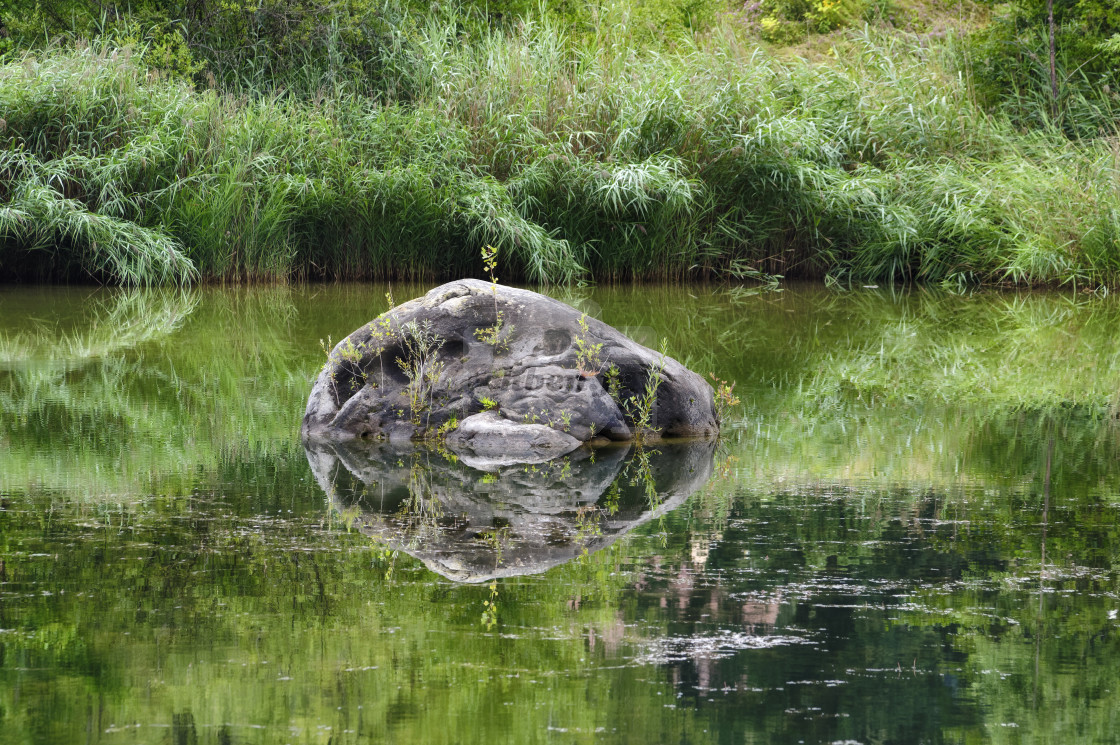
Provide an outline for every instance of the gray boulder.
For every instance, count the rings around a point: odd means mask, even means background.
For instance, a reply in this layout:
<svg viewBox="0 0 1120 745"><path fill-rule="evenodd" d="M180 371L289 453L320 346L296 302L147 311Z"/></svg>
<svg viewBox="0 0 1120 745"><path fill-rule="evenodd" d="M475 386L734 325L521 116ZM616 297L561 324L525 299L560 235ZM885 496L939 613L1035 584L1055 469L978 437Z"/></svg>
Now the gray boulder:
<svg viewBox="0 0 1120 745"><path fill-rule="evenodd" d="M352 333L333 349L310 394L302 428L304 441L341 442L358 439L397 441L440 438L455 452L486 458L501 454L508 460L548 460L595 439L623 441L669 437L710 438L719 432L711 388L705 380L675 361L636 343L609 326L559 301L534 292L473 280L460 280L437 287L421 297L396 307ZM642 399L650 379L659 380L644 429L635 399Z"/></svg>

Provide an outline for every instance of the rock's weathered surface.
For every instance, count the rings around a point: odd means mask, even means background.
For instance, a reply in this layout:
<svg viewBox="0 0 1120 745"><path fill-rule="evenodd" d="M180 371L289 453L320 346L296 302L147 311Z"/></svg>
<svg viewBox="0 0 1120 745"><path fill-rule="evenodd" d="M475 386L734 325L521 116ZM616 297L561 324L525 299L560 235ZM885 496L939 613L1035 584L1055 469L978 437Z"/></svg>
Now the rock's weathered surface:
<svg viewBox="0 0 1120 745"><path fill-rule="evenodd" d="M712 389L705 380L678 363L630 340L621 333L563 303L537 293L474 280L447 283L388 312L354 332L334 348L309 397L302 430L305 441L343 441L367 437L398 442L429 436L453 418L461 431L446 433L449 448L486 457L501 453L512 459L545 459L564 454L590 439L632 440L636 425L631 408L619 404L643 393L652 371L660 370L660 381L646 437L713 437L718 431ZM606 371L611 364L618 368L618 390L611 397ZM584 355L581 369L579 348L594 351Z"/></svg>
<svg viewBox="0 0 1120 745"><path fill-rule="evenodd" d="M568 453L580 445L580 441L569 434L542 424L513 422L504 418L494 410L468 416L453 432L446 436L446 445L455 452L468 453L499 465L508 465L516 463L543 462Z"/></svg>

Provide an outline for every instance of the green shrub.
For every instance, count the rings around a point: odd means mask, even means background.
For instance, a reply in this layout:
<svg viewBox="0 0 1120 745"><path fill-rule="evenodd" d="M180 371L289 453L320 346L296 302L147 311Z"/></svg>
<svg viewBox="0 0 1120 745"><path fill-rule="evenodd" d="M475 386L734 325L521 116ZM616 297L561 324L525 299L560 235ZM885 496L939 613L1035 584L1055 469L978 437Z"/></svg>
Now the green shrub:
<svg viewBox="0 0 1120 745"><path fill-rule="evenodd" d="M593 36L573 40L552 20L476 30L467 38L461 25L432 20L408 38L408 96L403 100L374 87L363 95L354 77L306 96L266 89L244 96L197 88L155 72L132 52L103 45L25 56L0 65L0 143L5 177L0 184L0 261L7 271L30 277L69 278L80 275L125 282L229 278L439 278L479 274L478 252L488 244L502 250L504 279L542 281L787 276L978 282L1120 284L1120 154L1106 137L1072 142L1047 119L1032 133L976 104L967 77L954 71L955 40L937 44L866 33L843 41L827 65L775 57L724 30L653 49Z"/></svg>
<svg viewBox="0 0 1120 745"><path fill-rule="evenodd" d="M806 33L823 33L861 21L870 6L868 0L763 0L759 3L760 27L763 37L770 41L781 44L793 43L805 37Z"/></svg>
<svg viewBox="0 0 1120 745"><path fill-rule="evenodd" d="M1106 41L1120 31L1120 6L1106 0L1056 1L1054 6L1056 27L1055 41L1058 100L1053 98L1049 65L1049 38L1045 3L1038 0L1021 0L1011 6L1007 14L971 35L962 49L962 66L969 73L979 100L988 109L1008 116L1015 125L1023 130L1056 127L1072 138L1088 138L1114 135L1120 125L1120 45L1113 49Z"/></svg>

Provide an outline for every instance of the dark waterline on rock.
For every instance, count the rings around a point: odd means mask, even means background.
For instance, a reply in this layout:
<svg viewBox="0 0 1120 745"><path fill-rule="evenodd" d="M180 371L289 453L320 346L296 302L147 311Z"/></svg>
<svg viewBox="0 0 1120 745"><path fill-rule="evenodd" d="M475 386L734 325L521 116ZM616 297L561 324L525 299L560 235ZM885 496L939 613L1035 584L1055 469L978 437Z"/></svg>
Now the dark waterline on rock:
<svg viewBox="0 0 1120 745"><path fill-rule="evenodd" d="M1120 304L1114 299L1038 293L958 296L929 291L715 288L605 288L558 293L564 301L654 347L662 337L686 367L736 381L744 410L717 448L702 453L667 445L522 467L479 468L430 450L305 453L298 434L307 392L324 359L318 340L337 339L384 310L384 286L349 285L165 292L7 288L0 301L0 743L905 742L1115 742L1120 726L1117 551L1120 546L1120 429L1112 415L1120 385ZM428 289L393 286L399 301Z"/></svg>

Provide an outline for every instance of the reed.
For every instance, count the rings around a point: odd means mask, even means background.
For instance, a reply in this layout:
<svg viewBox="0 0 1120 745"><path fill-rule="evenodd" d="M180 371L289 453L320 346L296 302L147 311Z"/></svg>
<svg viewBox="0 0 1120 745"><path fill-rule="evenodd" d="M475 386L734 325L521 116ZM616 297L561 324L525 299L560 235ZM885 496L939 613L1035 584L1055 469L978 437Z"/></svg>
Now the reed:
<svg viewBox="0 0 1120 745"><path fill-rule="evenodd" d="M197 90L142 66L130 50L94 45L11 59L0 67L0 265L9 276L62 280L86 277L126 284L222 279L391 278L425 280L480 274L479 251L488 244L502 249L504 279L536 282L715 279L772 275L937 282L1120 285L1120 147L1115 132L1072 140L1056 122L1025 132L1009 117L980 107L953 38L938 44L866 31L841 39L833 59L820 63L774 56L721 29L656 48L596 33L574 40L546 19L478 34L465 42L454 22L434 18L384 51L380 66L393 76L334 78L309 95L239 86L240 93Z"/></svg>

